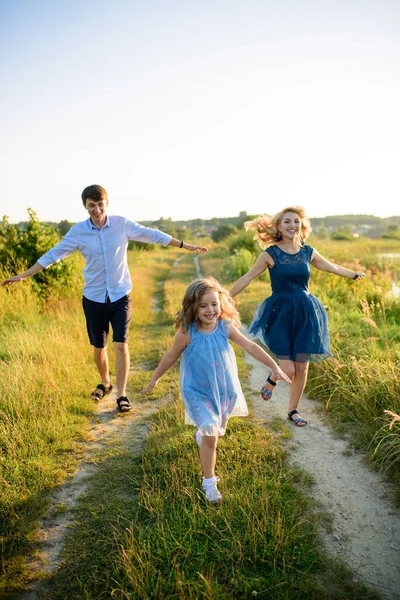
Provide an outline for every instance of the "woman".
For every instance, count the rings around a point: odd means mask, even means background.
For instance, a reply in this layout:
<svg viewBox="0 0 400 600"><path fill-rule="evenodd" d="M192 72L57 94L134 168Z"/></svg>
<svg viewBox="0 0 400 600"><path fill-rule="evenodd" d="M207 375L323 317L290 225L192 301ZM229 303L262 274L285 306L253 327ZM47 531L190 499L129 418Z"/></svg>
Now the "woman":
<svg viewBox="0 0 400 600"><path fill-rule="evenodd" d="M320 270L356 280L363 279L366 273L353 271L330 262L305 242L311 232L311 225L303 207L295 206L286 208L273 216L265 215L245 224L247 229L256 230L255 238L264 250L251 269L234 284L230 292L233 298L268 268L270 272L272 294L258 308L249 329L250 333L259 338L278 359L281 369L292 379L288 410L288 419L300 427L307 425L307 421L301 417L297 409L307 381L309 362L322 360L331 357L326 312L319 300L308 291L308 283L310 275L310 264ZM277 381L269 377L261 391L262 397L266 400L270 399Z"/></svg>

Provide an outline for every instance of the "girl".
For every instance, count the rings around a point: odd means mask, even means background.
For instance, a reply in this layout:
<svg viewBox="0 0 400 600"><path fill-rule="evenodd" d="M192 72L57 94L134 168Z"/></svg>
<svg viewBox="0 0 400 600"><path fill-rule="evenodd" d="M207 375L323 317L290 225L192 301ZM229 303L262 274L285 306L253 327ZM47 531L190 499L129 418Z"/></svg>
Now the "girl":
<svg viewBox="0 0 400 600"><path fill-rule="evenodd" d="M147 393L154 388L163 374L174 365L182 353L180 369L180 387L186 411L185 423L194 424L198 427L195 437L200 449L200 459L204 475L202 484L207 500L211 503L219 502L222 498L217 486L218 479L214 473L218 438L225 433L227 422L230 416L246 416L248 412L246 402L239 381L235 355L228 339L233 341L258 361L272 369L271 374L274 380L282 379L290 383L290 379L284 374L273 359L256 344L242 335L237 328L240 324L239 314L228 292L213 276L193 281L186 290L175 324L177 331L172 348L164 356L156 369L150 382L142 393Z"/></svg>
<svg viewBox="0 0 400 600"><path fill-rule="evenodd" d="M256 230L255 238L264 250L252 268L234 284L230 293L233 298L268 268L270 272L272 294L258 308L248 331L263 342L270 351L276 355L283 370L291 379L291 384L288 411L288 419L300 427L307 425L307 421L301 417L297 410L307 379L309 361L319 361L331 356L330 351L326 312L319 300L308 291L308 284L310 273L310 264L320 270L356 280L364 279L364 272L356 272L330 262L319 254L315 249L304 243L311 232L311 225L303 207L296 206L286 208L274 216L265 215L245 224L246 228ZM265 400L269 399L276 384L272 375L260 392Z"/></svg>

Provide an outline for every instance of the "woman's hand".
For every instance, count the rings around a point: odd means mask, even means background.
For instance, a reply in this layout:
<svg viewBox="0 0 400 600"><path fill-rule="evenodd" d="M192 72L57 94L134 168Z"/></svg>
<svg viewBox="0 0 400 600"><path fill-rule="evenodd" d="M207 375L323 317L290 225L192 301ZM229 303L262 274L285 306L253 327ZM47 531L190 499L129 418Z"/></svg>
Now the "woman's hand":
<svg viewBox="0 0 400 600"><path fill-rule="evenodd" d="M352 278L356 281L364 279L366 275L364 272L356 272L354 277Z"/></svg>

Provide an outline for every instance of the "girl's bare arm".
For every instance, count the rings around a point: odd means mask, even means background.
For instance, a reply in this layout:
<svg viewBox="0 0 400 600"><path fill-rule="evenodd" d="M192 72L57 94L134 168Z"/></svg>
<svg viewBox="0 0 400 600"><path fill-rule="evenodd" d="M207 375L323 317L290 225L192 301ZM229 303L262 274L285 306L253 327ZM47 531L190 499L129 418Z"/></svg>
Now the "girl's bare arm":
<svg viewBox="0 0 400 600"><path fill-rule="evenodd" d="M248 339L238 331L238 329L232 325L230 329L229 339L240 347L259 362L271 368L271 373L276 380L281 379L288 383L292 383L290 379L279 367L272 357L259 346L255 343Z"/></svg>
<svg viewBox="0 0 400 600"><path fill-rule="evenodd" d="M157 384L159 380L176 362L190 341L189 335L180 330L176 335L171 349L164 355L155 371L151 380L147 386L141 393L146 393L152 390Z"/></svg>

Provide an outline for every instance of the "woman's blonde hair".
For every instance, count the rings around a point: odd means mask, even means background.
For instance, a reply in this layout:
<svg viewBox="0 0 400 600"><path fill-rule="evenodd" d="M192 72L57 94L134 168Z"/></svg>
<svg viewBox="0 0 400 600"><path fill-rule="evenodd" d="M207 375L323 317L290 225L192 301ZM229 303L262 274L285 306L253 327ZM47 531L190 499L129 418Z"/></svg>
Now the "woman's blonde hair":
<svg viewBox="0 0 400 600"><path fill-rule="evenodd" d="M235 326L240 326L240 317L239 313L235 307L234 302L227 289L222 286L214 277L211 276L193 281L186 290L182 303L182 308L177 314L175 322L175 328L186 331L189 329L189 325L196 321L198 310L203 296L210 291L216 291L219 297L221 309L220 319L230 319Z"/></svg>
<svg viewBox="0 0 400 600"><path fill-rule="evenodd" d="M247 230L251 229L256 231L254 238L259 244L261 248L265 249L267 247L278 242L282 239L278 227L282 221L285 214L291 212L298 214L301 222L300 241L303 242L308 238L312 230L310 220L307 216L305 210L302 206L289 206L272 216L266 214L244 224L246 229Z"/></svg>

